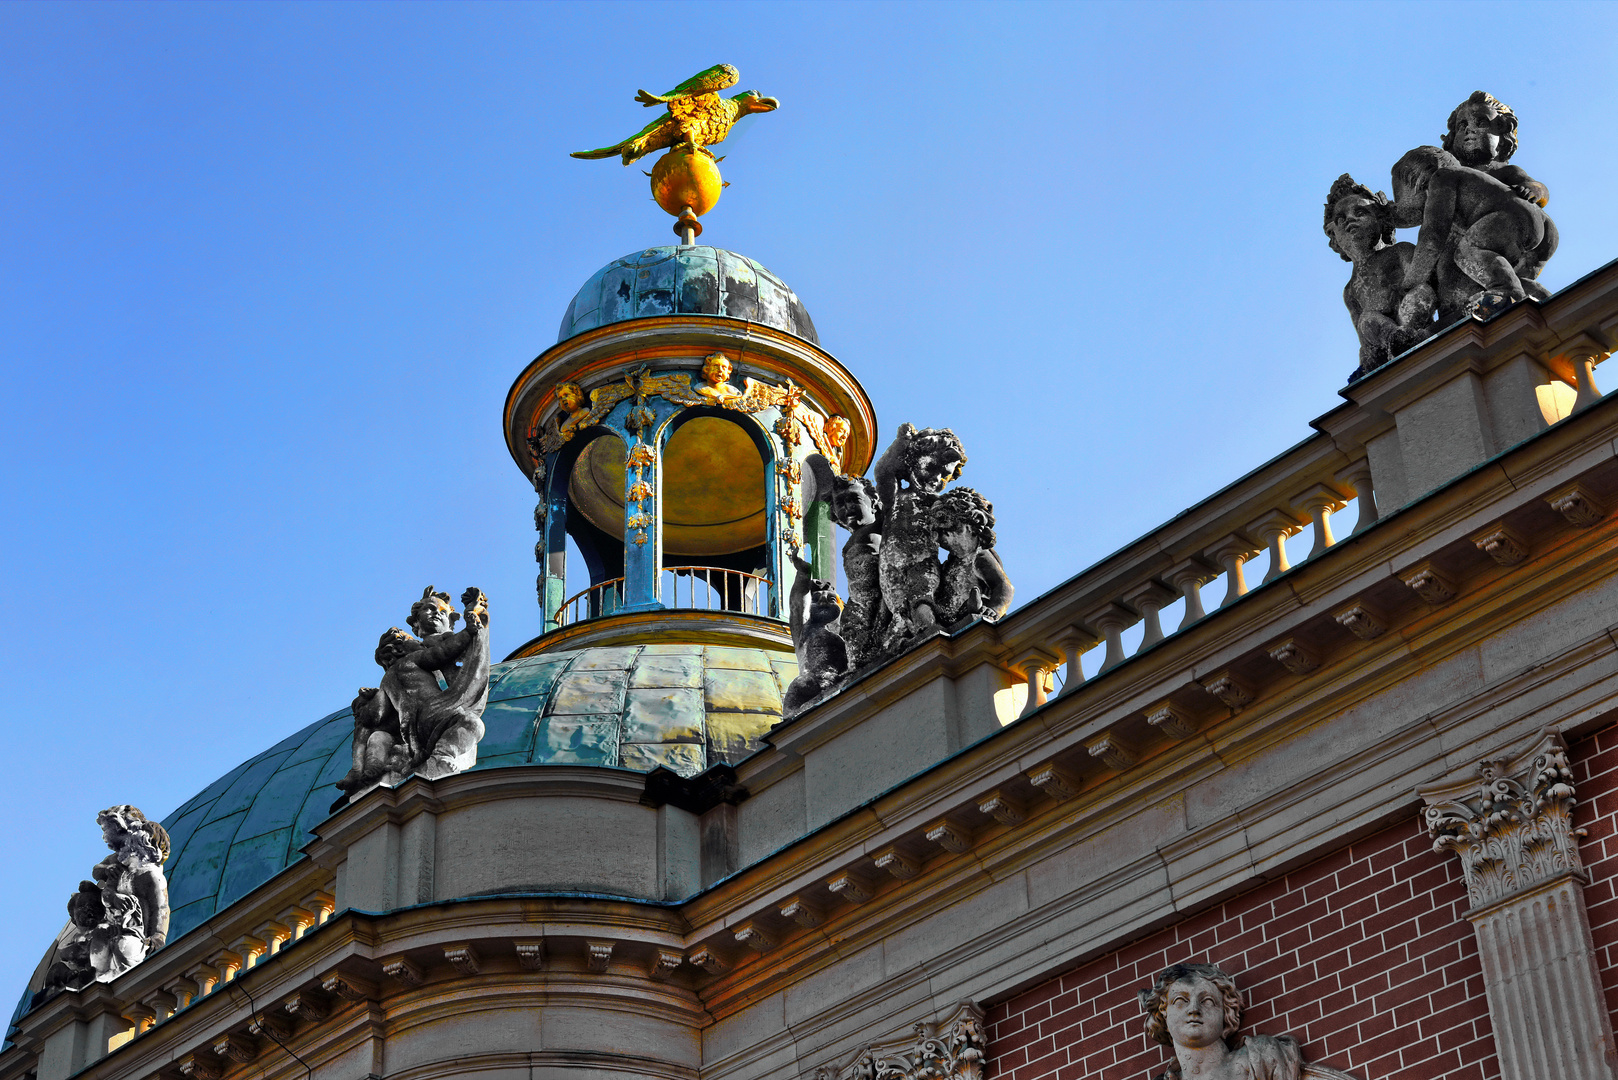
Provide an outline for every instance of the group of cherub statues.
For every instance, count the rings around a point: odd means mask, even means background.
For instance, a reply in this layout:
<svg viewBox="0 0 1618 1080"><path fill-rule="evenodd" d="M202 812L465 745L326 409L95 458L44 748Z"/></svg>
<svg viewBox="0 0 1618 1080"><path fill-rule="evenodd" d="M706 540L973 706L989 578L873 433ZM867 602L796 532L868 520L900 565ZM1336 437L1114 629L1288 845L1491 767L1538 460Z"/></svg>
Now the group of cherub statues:
<svg viewBox="0 0 1618 1080"><path fill-rule="evenodd" d="M804 469L803 505L825 501L833 521L849 533L841 555L848 596L844 602L831 581L813 578L811 564L795 551L792 559L797 572L789 603L792 635L800 673L786 689L783 706L788 716L844 685L851 676L895 656L930 634L972 618L997 619L1009 608L1014 590L995 551L993 505L966 486L944 490L959 475L967 460L961 442L950 429L922 429L905 423L873 468L874 479L835 474L826 458L811 453Z"/></svg>
<svg viewBox="0 0 1618 1080"><path fill-rule="evenodd" d="M82 881L67 905L71 925L58 943L36 1002L63 990L79 990L95 982L108 982L137 964L165 943L170 917L167 885L163 865L170 851L170 840L162 824L148 820L140 810L130 805L116 805L96 815L105 841L112 852L92 869L92 880Z"/></svg>
<svg viewBox="0 0 1618 1080"><path fill-rule="evenodd" d="M487 702L490 670L487 599L480 589L468 588L461 596L466 627L456 632L453 626L464 616L454 611L449 596L428 586L411 608L407 624L420 639L394 626L382 634L374 655L384 672L378 688L361 688L352 705L355 725L352 768L336 785L342 792L333 810L380 784L397 785L413 774L433 779L464 771L477 762L477 746L485 731L481 717Z"/></svg>
<svg viewBox="0 0 1618 1080"><path fill-rule="evenodd" d="M1360 340L1360 376L1465 316L1487 318L1524 298L1545 299L1549 292L1536 280L1558 245L1558 232L1545 211L1548 189L1510 161L1518 148L1517 117L1507 105L1478 90L1452 112L1441 146L1420 146L1405 154L1391 169L1393 199L1364 187L1345 172L1332 186L1325 205L1324 226L1331 248L1354 266L1343 296ZM1394 241L1395 228L1419 228L1415 244Z"/></svg>

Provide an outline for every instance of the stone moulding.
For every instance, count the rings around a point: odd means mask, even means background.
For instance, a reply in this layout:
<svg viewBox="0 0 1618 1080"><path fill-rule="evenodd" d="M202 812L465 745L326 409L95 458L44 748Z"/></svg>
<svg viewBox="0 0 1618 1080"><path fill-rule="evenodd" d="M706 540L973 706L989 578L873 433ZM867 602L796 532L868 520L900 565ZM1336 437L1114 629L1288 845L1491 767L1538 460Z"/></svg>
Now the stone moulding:
<svg viewBox="0 0 1618 1080"><path fill-rule="evenodd" d="M812 1080L983 1080L987 1065L983 1010L974 1001L961 1002L944 1020L936 1023L916 1022L911 1035L862 1046L844 1066L824 1065L815 1070Z"/></svg>
<svg viewBox="0 0 1618 1080"><path fill-rule="evenodd" d="M1576 801L1564 744L1558 732L1547 730L1527 753L1513 759L1486 760L1477 766L1478 777L1419 791L1426 804L1424 819L1437 851L1451 850L1460 858L1472 908L1481 909L1567 873L1585 879L1576 844L1585 832L1572 826L1572 811Z"/></svg>

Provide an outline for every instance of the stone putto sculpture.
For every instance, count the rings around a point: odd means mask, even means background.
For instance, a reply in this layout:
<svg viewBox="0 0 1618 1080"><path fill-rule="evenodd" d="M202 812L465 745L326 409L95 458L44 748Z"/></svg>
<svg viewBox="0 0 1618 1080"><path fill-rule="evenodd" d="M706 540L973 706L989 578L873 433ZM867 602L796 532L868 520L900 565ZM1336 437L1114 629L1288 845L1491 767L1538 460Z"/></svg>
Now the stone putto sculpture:
<svg viewBox="0 0 1618 1080"><path fill-rule="evenodd" d="M947 483L957 478L967 459L959 440L950 429L917 431L912 424L901 424L896 439L873 467L878 493L885 510L879 563L882 600L889 616L882 640L883 650L895 654L941 625L937 612L937 594L941 579L937 535L931 510L934 501Z"/></svg>
<svg viewBox="0 0 1618 1080"><path fill-rule="evenodd" d="M846 676L849 664L846 646L838 631L838 621L844 609L832 582L813 578L811 565L795 553L791 557L797 572L789 602L789 624L800 671L783 692L784 712L795 712L836 688Z"/></svg>
<svg viewBox="0 0 1618 1080"><path fill-rule="evenodd" d="M477 762L477 746L485 731L481 718L489 690L488 600L480 589L468 588L461 597L467 626L458 633L452 628L462 616L451 608L449 595L427 587L412 607L407 623L420 640L394 626L382 635L374 657L385 673L378 688L361 688L353 704L355 723L352 769L336 786L346 794L334 804L334 809L378 784L397 785L413 774L433 779L464 771Z"/></svg>
<svg viewBox="0 0 1618 1080"><path fill-rule="evenodd" d="M1432 334L1437 294L1425 280L1412 288L1405 288L1404 276L1417 251L1414 244L1394 241L1393 208L1385 194L1372 192L1345 173L1333 184L1326 202L1324 227L1331 249L1354 266L1343 295L1360 341L1360 370L1370 371Z"/></svg>
<svg viewBox="0 0 1618 1080"><path fill-rule="evenodd" d="M109 982L165 944L170 915L167 885L162 866L170 852L169 836L159 823L148 820L140 810L130 805L115 805L96 815L106 843L113 852L92 869L92 881L83 881L67 905L72 925L71 936L58 950L40 992L43 997L63 989L81 989L93 982Z"/></svg>
<svg viewBox="0 0 1618 1080"><path fill-rule="evenodd" d="M1174 1050L1175 1060L1154 1080L1180 1080L1194 1076L1200 1080L1355 1080L1336 1070L1304 1062L1297 1040L1291 1036L1249 1035L1233 1050L1228 1042L1240 1027L1243 1000L1233 978L1214 964L1177 963L1160 972L1151 988L1140 991L1140 1002L1145 1013L1147 1037Z"/></svg>
<svg viewBox="0 0 1618 1080"><path fill-rule="evenodd" d="M1344 175L1333 186L1327 203L1325 227L1333 250L1355 266L1343 297L1360 340L1360 366L1356 378L1465 316L1488 318L1523 298L1544 299L1550 294L1537 280L1558 244L1558 230L1544 211L1549 189L1511 161L1518 147L1518 120L1513 110L1486 92L1476 91L1451 113L1441 146L1415 147L1392 167L1392 203ZM1416 245L1394 241L1394 228L1417 228Z"/></svg>

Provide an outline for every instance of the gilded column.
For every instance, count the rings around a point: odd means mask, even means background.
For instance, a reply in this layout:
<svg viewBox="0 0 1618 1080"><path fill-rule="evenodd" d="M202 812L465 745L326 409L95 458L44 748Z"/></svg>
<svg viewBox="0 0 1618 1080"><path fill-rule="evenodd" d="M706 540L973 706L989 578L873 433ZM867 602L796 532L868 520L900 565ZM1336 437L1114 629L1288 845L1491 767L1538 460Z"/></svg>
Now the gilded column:
<svg viewBox="0 0 1618 1080"><path fill-rule="evenodd" d="M1518 758L1483 761L1473 776L1422 789L1425 822L1438 851L1450 850L1460 857L1471 907L1466 913L1477 937L1486 993L1503 1080L1610 1080L1618 1076L1611 1020L1602 993L1583 892L1588 877L1577 852L1582 831L1571 826L1575 795L1561 735L1549 729Z"/></svg>

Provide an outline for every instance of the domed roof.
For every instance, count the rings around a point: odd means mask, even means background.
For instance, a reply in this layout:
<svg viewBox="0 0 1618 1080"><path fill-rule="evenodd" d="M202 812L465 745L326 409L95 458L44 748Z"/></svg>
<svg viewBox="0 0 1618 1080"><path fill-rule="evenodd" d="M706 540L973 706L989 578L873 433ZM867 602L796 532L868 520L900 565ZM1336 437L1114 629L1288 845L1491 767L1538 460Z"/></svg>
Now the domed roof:
<svg viewBox="0 0 1618 1080"><path fill-rule="evenodd" d="M718 762L736 763L759 747L761 737L781 719L781 693L798 672L793 654L764 649L677 643L588 648L553 652L493 665L476 770L531 764L596 765L648 772L660 764L689 777ZM350 769L353 716L346 708L302 729L220 778L163 820L173 843L166 869L172 913L169 940L174 940L296 861L339 793L334 784Z"/></svg>
<svg viewBox="0 0 1618 1080"><path fill-rule="evenodd" d="M579 289L562 320L558 342L603 325L650 316L673 314L702 314L729 317L771 326L818 345L818 337L808 313L790 287L761 265L744 256L722 249L704 246L652 247L626 255L599 270Z"/></svg>

